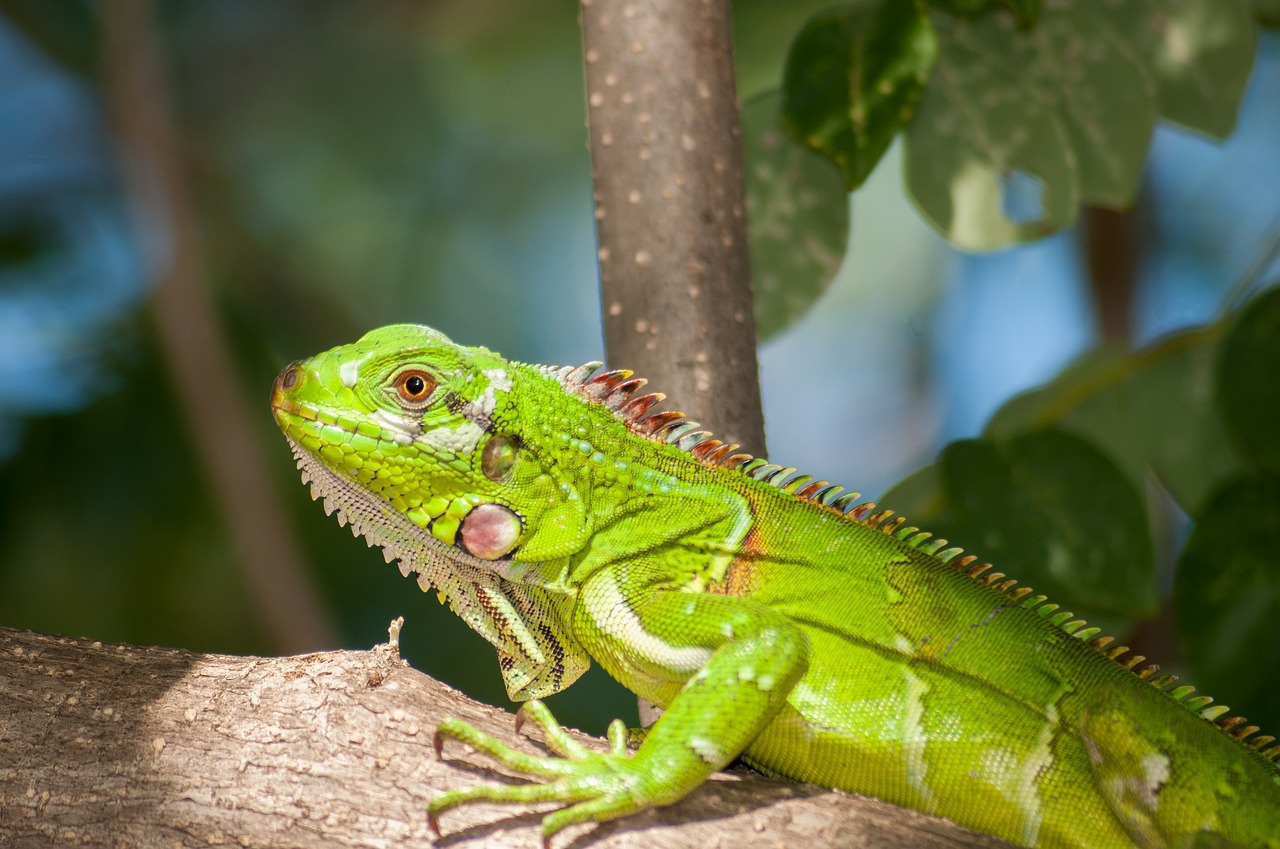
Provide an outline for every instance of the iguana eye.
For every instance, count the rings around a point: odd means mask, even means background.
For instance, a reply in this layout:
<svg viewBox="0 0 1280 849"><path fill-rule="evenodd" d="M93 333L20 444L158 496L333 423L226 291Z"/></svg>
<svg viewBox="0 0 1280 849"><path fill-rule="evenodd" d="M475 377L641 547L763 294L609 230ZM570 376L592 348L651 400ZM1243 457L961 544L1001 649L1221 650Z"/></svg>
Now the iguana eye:
<svg viewBox="0 0 1280 849"><path fill-rule="evenodd" d="M403 402L414 405L419 405L427 401L436 388L436 381L431 375L424 371L413 369L409 369L397 376L393 385L399 397Z"/></svg>

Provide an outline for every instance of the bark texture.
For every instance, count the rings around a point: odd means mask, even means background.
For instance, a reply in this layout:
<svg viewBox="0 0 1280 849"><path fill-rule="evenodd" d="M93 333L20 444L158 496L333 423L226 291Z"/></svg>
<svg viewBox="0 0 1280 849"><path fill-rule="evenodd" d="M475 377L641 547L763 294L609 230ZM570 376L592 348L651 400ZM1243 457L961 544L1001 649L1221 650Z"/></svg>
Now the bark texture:
<svg viewBox="0 0 1280 849"><path fill-rule="evenodd" d="M0 845L7 847L205 847L405 847L430 845L424 805L435 792L479 782L513 781L454 743L439 759L432 750L433 725L446 715L457 716L514 744L537 751L538 743L517 739L511 714L480 704L408 667L391 646L278 658L234 657L99 643L0 628ZM950 823L871 800L764 777L742 769L723 774L677 804L617 822L571 829L556 839L556 846L639 847L924 847L928 849L1005 846ZM539 814L528 808L479 805L446 813L436 846L497 847L538 845ZM604 742L578 735L601 750Z"/></svg>
<svg viewBox="0 0 1280 849"><path fill-rule="evenodd" d="M633 369L658 389L680 399L684 413L752 453L765 454L751 298L739 132L728 0L582 0L582 13L589 126L595 195L606 348L610 361Z"/></svg>

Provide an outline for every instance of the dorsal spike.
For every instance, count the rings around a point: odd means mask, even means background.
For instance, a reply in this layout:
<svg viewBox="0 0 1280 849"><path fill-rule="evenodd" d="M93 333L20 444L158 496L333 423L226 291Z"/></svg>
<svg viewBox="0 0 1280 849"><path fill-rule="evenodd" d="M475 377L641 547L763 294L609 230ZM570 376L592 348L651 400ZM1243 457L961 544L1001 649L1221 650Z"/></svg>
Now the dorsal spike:
<svg viewBox="0 0 1280 849"><path fill-rule="evenodd" d="M654 436L672 444L678 443L682 437L695 431L701 426L698 422L686 420L675 420L664 425L654 432Z"/></svg>
<svg viewBox="0 0 1280 849"><path fill-rule="evenodd" d="M714 441L710 432L703 430L694 430L683 434L672 441L681 449L692 452L694 448L705 441Z"/></svg>
<svg viewBox="0 0 1280 849"><path fill-rule="evenodd" d="M1216 721L1216 723L1223 731L1231 731L1247 721L1243 716L1237 715Z"/></svg>
<svg viewBox="0 0 1280 849"><path fill-rule="evenodd" d="M639 422L651 408L664 400L666 396L658 391L633 398L625 403L618 412L621 419L634 425Z"/></svg>
<svg viewBox="0 0 1280 849"><path fill-rule="evenodd" d="M873 528L878 528L896 512L887 508L882 508L864 520L865 524Z"/></svg>
<svg viewBox="0 0 1280 849"><path fill-rule="evenodd" d="M728 469L734 469L741 470L741 468L754 462L756 458L752 455L748 453L738 453L729 456L720 463ZM739 447L735 445L734 448Z"/></svg>
<svg viewBox="0 0 1280 849"><path fill-rule="evenodd" d="M906 519L902 516L898 516L885 523L880 526L880 530L887 535L891 536L895 535L896 531L905 523Z"/></svg>
<svg viewBox="0 0 1280 849"><path fill-rule="evenodd" d="M569 367L565 370L561 370L557 375L561 383L566 387L576 389L581 387L593 373L603 366L602 361L590 361L576 367Z"/></svg>
<svg viewBox="0 0 1280 849"><path fill-rule="evenodd" d="M829 484L816 491L813 496L813 500L829 507L839 496L844 490L843 486L836 484Z"/></svg>
<svg viewBox="0 0 1280 849"><path fill-rule="evenodd" d="M1135 673L1140 678L1145 680L1149 679L1159 671L1160 667L1158 664L1149 664L1149 665L1140 670Z"/></svg>
<svg viewBox="0 0 1280 849"><path fill-rule="evenodd" d="M931 532L922 530L918 530L916 534L905 541L914 548L921 548L932 536Z"/></svg>
<svg viewBox="0 0 1280 849"><path fill-rule="evenodd" d="M602 404L607 408L613 411L620 410L632 397L635 393L646 385L647 381L642 378L635 378L623 382L613 387L609 394L602 399Z"/></svg>
<svg viewBox="0 0 1280 849"><path fill-rule="evenodd" d="M868 501L858 505L847 514L852 518L858 521L863 521L866 516L876 507L876 502L872 501Z"/></svg>
<svg viewBox="0 0 1280 849"><path fill-rule="evenodd" d="M585 397L598 401L603 398L625 381L632 376L633 372L625 369L598 372L583 384L582 393Z"/></svg>
<svg viewBox="0 0 1280 849"><path fill-rule="evenodd" d="M750 476L756 480L768 483L774 474L782 470L783 466L762 461L760 465L748 464L748 468L744 470Z"/></svg>
<svg viewBox="0 0 1280 849"><path fill-rule="evenodd" d="M795 475L798 470L794 467L784 467L770 477L769 483L785 491L789 491L786 486L790 481L791 476Z"/></svg>
<svg viewBox="0 0 1280 849"><path fill-rule="evenodd" d="M637 430L641 429L644 434L652 436L656 434L658 430L672 423L684 420L684 413L677 411L665 411L652 414L637 423Z"/></svg>
<svg viewBox="0 0 1280 849"><path fill-rule="evenodd" d="M814 496L830 483L824 480L807 482L803 487L794 491L794 494L799 498L806 500L815 500ZM806 480L810 480L812 476L806 476Z"/></svg>
<svg viewBox="0 0 1280 849"><path fill-rule="evenodd" d="M727 458L741 446L733 443L724 443L712 450L705 456L705 460L710 464L715 465L724 465Z"/></svg>
<svg viewBox="0 0 1280 849"><path fill-rule="evenodd" d="M706 461L711 453L723 447L723 443L720 440L712 438L704 438L694 445L690 447L690 453L702 460Z"/></svg>
<svg viewBox="0 0 1280 849"><path fill-rule="evenodd" d="M860 492L852 491L848 491L833 500L829 506L841 512L847 513L851 506L854 505L861 496Z"/></svg>

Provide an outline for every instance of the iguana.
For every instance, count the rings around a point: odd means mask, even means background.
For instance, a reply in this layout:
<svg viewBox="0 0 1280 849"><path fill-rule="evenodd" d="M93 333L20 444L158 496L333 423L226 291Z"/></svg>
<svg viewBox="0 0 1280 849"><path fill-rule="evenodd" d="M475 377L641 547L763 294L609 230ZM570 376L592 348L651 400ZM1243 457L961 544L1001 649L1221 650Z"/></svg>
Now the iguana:
<svg viewBox="0 0 1280 849"><path fill-rule="evenodd" d="M678 800L737 757L769 774L857 792L943 817L1027 847L1182 847L1206 832L1212 844L1280 848L1280 744L1171 678L1013 580L851 492L739 452L676 413L656 410L664 396L639 392L645 381L595 363L564 368L513 363L484 348L460 346L426 326L394 325L284 369L273 386L272 409L316 498L426 589L434 586L466 622L495 647L508 693L543 732L554 757L527 756L454 719L440 723L435 741L461 740L508 767L546 780L521 786L480 786L443 793L428 805L431 825L449 808L474 801L565 803L542 820L544 842L568 824L611 819ZM621 721L609 726L610 752L590 752L569 738L537 699L570 686L594 659L627 688L665 709L632 753Z"/></svg>

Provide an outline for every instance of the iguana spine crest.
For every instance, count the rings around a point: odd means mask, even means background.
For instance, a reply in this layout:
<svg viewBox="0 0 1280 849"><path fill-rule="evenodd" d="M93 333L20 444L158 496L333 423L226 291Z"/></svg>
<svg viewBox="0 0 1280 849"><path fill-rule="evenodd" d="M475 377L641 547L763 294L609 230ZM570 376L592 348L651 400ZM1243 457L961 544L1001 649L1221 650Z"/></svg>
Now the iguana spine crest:
<svg viewBox="0 0 1280 849"><path fill-rule="evenodd" d="M907 519L886 508L873 513L877 505L874 501L857 502L861 494L799 472L796 468L773 464L744 452L734 453L738 445L723 442L678 411L652 411L667 397L662 392L635 394L649 382L626 369L600 371L604 363L593 360L576 367L541 366L541 370L586 401L609 410L636 435L679 448L709 466L727 467L798 498L830 509L841 516L894 537L1019 603L1034 591L1029 586L1016 587L1018 581L999 572L984 574L993 566L956 547L944 549L948 542L914 526L903 527ZM1058 628L1086 642L1101 654L1136 675L1268 761L1280 763L1280 745L1264 750L1276 737L1263 735L1246 740L1261 729L1242 716L1223 716L1231 711L1226 705L1211 705L1212 697L1204 695L1188 699L1196 689L1190 685L1168 690L1179 678L1172 674L1154 677L1160 668L1157 663L1137 668L1146 658L1139 654L1120 660L1130 650L1128 646L1109 647L1115 637L1097 636L1100 630L1067 611L1055 613L1059 606L1040 594L1021 605L1052 621Z"/></svg>

